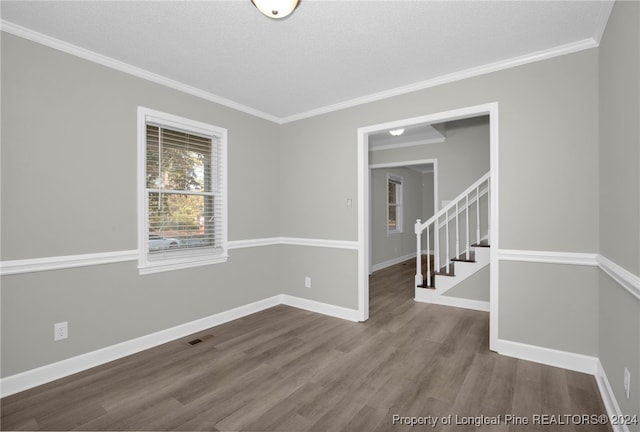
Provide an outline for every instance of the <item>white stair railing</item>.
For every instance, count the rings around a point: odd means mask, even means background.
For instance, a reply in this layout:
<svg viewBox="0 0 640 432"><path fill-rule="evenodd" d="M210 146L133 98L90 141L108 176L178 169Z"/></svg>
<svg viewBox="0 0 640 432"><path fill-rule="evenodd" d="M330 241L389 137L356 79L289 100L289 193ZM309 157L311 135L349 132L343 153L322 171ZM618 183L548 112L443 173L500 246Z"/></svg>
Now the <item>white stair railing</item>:
<svg viewBox="0 0 640 432"><path fill-rule="evenodd" d="M487 173L475 182L425 222L418 219L415 225L417 251L415 283L419 286L432 287L432 275L441 271L441 257L443 253L446 272L450 271L451 260L462 256L460 249L461 243L464 248L465 259L469 259L469 255L472 244L470 237L470 221L474 220L475 224L474 230L477 244L482 241L482 233L486 233L486 238L490 238L490 173ZM422 236L426 231L426 281L422 272ZM444 229L445 244L440 243L440 232ZM481 203L481 198L487 194L486 204ZM430 256L431 252L434 256L434 262L432 267ZM464 228L460 227L460 219L464 219ZM456 232L450 236L451 224ZM451 256L451 249L455 250L455 256ZM456 243L452 248L451 239ZM431 242L433 238L433 247L431 250Z"/></svg>

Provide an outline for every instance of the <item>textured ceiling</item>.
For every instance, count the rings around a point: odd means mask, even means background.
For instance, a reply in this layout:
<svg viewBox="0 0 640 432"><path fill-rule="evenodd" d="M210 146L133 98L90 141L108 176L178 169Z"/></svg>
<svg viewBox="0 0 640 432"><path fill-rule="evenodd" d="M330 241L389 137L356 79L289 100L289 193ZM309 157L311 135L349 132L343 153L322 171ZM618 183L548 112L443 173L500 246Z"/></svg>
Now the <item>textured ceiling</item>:
<svg viewBox="0 0 640 432"><path fill-rule="evenodd" d="M610 1L471 1L322 1L302 0L297 10L285 20L272 20L262 16L249 0L221 1L120 1L53 1L41 2L4 0L0 5L4 29L21 35L27 29L161 76L202 92L231 101L238 106L268 118L284 121L408 89L449 76L516 59L542 57L550 50L565 52L597 46L611 9Z"/></svg>

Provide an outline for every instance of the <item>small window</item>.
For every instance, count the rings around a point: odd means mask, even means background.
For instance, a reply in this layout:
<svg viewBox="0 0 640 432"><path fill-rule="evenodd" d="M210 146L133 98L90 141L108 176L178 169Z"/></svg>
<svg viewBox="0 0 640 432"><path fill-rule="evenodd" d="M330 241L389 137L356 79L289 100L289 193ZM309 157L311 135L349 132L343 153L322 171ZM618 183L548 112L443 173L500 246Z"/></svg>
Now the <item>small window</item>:
<svg viewBox="0 0 640 432"><path fill-rule="evenodd" d="M140 251L139 268L141 274L226 262L227 256L226 163L226 130L210 125L140 107L138 116L139 138L139 188L140 192L139 229L139 247Z"/></svg>
<svg viewBox="0 0 640 432"><path fill-rule="evenodd" d="M388 207L388 233L398 233L402 232L402 178L388 175L388 201L387 199Z"/></svg>

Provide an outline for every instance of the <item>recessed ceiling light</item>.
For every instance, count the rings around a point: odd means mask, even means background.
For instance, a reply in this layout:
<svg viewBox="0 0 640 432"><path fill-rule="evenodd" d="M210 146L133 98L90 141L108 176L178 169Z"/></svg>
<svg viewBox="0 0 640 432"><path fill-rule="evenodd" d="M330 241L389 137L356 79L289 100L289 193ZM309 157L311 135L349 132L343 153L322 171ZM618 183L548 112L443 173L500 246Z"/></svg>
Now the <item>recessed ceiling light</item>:
<svg viewBox="0 0 640 432"><path fill-rule="evenodd" d="M405 129L398 129L396 130L392 130L388 132L393 136L399 136L403 134L404 130Z"/></svg>

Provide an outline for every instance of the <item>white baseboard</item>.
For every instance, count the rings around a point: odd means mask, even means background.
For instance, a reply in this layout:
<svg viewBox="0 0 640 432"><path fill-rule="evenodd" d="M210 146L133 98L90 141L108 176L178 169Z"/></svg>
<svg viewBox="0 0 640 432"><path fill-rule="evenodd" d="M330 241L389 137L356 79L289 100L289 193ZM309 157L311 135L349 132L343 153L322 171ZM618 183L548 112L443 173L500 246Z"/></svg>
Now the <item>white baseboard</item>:
<svg viewBox="0 0 640 432"><path fill-rule="evenodd" d="M0 384L0 396L4 397L73 374L165 343L266 309L281 304L280 296L278 295L216 314L197 320L144 336L67 359L1 379Z"/></svg>
<svg viewBox="0 0 640 432"><path fill-rule="evenodd" d="M410 259L416 259L416 255L415 252L410 254L395 258L379 263L372 265L370 269L371 273L387 268L392 266L406 261Z"/></svg>
<svg viewBox="0 0 640 432"><path fill-rule="evenodd" d="M4 397L71 375L174 340L214 327L281 304L351 321L359 322L359 315L357 310L351 309L287 295L277 295L272 297L258 301L164 330L57 362L0 379L0 397Z"/></svg>
<svg viewBox="0 0 640 432"><path fill-rule="evenodd" d="M497 340L497 352L502 355L530 361L543 364L589 374L596 375L598 368L599 359L595 357L526 344L500 339Z"/></svg>
<svg viewBox="0 0 640 432"><path fill-rule="evenodd" d="M610 418L613 417L619 418L622 416L622 412L618 404L607 376L602 364L599 359L597 362L597 371L595 376L600 393L607 412ZM627 425L611 425L614 432L630 432L630 431Z"/></svg>
<svg viewBox="0 0 640 432"><path fill-rule="evenodd" d="M475 300L443 295L438 294L432 290L423 288L415 288L415 296L414 300L419 302L435 304L462 308L486 312L490 312L490 303L486 301Z"/></svg>
<svg viewBox="0 0 640 432"><path fill-rule="evenodd" d="M283 294L281 296L281 304L318 313L351 321L356 322L360 321L359 311L355 309L351 309L297 297Z"/></svg>
<svg viewBox="0 0 640 432"><path fill-rule="evenodd" d="M609 382L608 378L599 358L585 355L562 351L505 340L498 339L497 344L499 354L543 364L589 374L594 376L607 413L610 417L619 417L623 415ZM611 425L614 432L630 432L629 428L625 425Z"/></svg>

